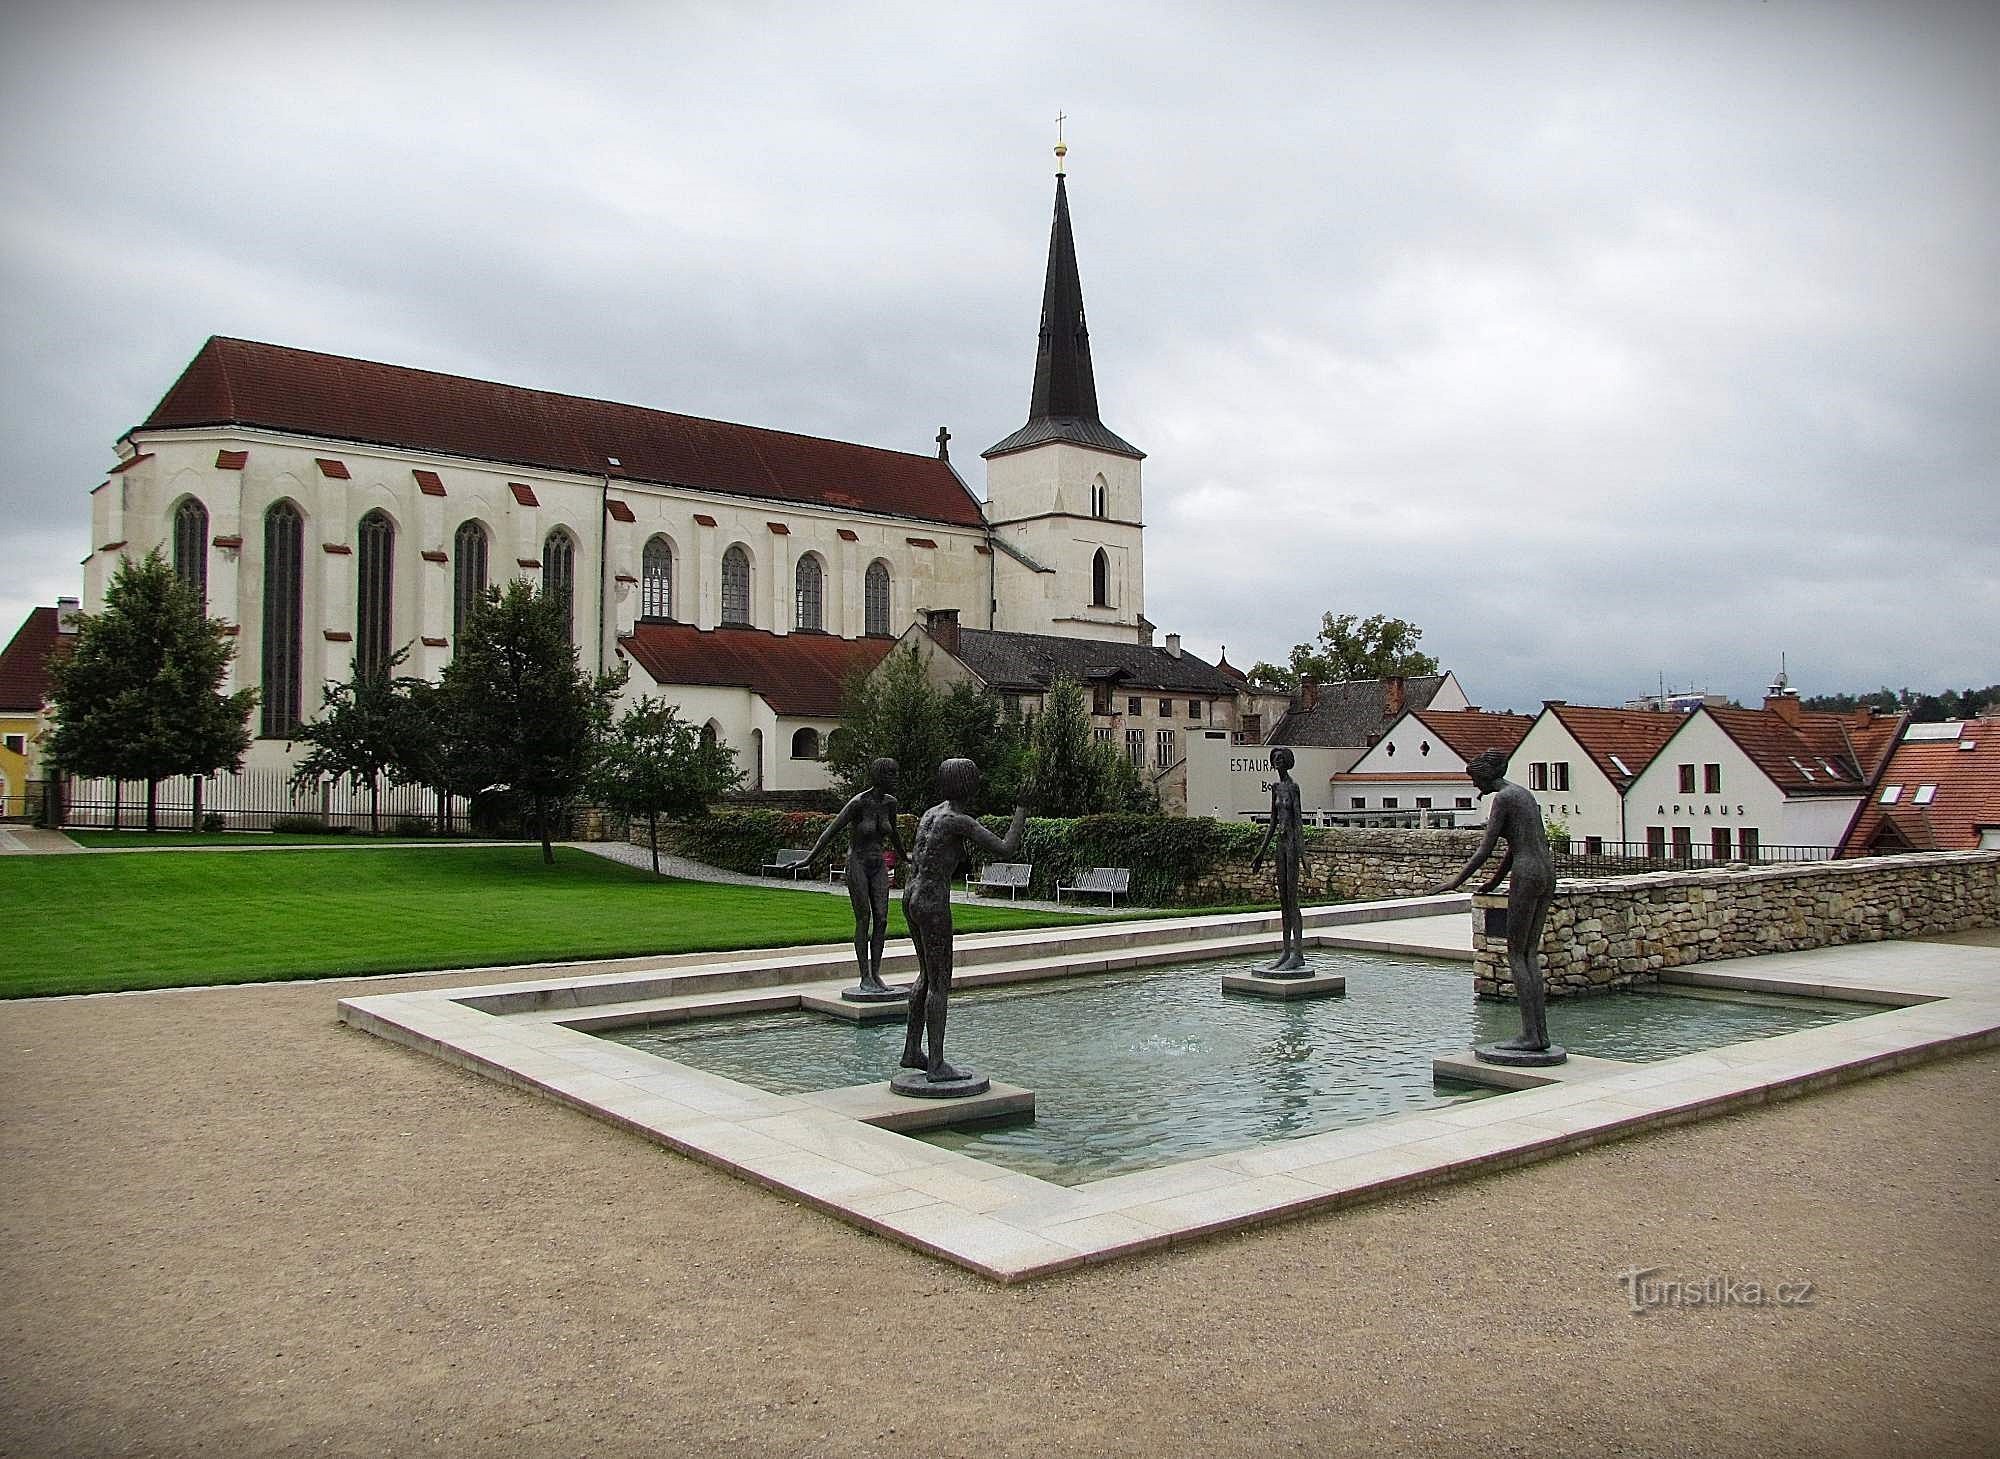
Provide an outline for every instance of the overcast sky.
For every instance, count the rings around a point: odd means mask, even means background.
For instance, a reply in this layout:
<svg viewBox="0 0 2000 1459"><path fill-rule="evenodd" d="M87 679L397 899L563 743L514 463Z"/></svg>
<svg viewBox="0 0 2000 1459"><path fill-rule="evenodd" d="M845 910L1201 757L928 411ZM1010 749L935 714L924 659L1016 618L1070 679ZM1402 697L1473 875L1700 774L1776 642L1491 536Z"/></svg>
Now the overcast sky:
<svg viewBox="0 0 2000 1459"><path fill-rule="evenodd" d="M1071 195L1104 421L1145 451L1148 615L1198 651L1277 660L1329 610L1408 617L1477 703L1614 702L1669 681L1754 698L1785 655L1802 691L2000 682L2000 5L1721 0L1613 4L977 5L111 4L12 2L0 20L0 635L36 604L79 592L91 486L208 334L228 334L923 452L947 422L961 472L983 493L982 450L1025 420L1052 192L1054 115L1066 111Z"/></svg>

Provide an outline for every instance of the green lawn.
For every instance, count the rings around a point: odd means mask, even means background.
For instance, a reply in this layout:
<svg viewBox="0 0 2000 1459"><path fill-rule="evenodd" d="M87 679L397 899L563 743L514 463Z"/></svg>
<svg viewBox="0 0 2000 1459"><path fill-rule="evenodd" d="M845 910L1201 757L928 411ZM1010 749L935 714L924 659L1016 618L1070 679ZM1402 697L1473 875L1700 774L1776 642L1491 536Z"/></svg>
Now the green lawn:
<svg viewBox="0 0 2000 1459"><path fill-rule="evenodd" d="M423 838L378 836L363 832L325 833L211 832L185 831L69 830L64 833L79 845L96 850L126 850L165 846L221 846L255 848L308 845L393 845L426 844Z"/></svg>
<svg viewBox="0 0 2000 1459"><path fill-rule="evenodd" d="M853 935L847 899L801 891L666 880L580 851L558 848L555 866L543 866L537 845L380 850L364 854L304 851L269 857L222 853L157 856L15 856L0 859L0 997L11 997L846 941ZM1077 917L968 905L954 909L959 929L977 931L1076 923ZM892 935L903 934L900 906L892 902Z"/></svg>

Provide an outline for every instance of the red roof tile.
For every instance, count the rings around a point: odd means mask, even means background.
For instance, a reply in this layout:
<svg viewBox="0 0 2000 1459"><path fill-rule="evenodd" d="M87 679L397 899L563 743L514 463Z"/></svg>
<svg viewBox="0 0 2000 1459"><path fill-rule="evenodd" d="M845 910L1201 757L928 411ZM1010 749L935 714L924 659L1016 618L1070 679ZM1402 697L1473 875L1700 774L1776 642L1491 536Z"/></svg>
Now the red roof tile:
<svg viewBox="0 0 2000 1459"><path fill-rule="evenodd" d="M2000 716L1964 722L1956 736L1945 739L1905 740L1897 746L1842 843L1841 856L1902 849L1967 850L1979 847L1981 826L2000 825ZM1896 802L1885 807L1880 799L1890 786L1901 786ZM1936 787L1928 804L1918 805L1915 798L1926 784ZM1960 749L1963 741L1971 741L1973 749Z"/></svg>
<svg viewBox="0 0 2000 1459"><path fill-rule="evenodd" d="M218 548L230 550L240 550L244 542L240 535L230 534L228 535L217 535L212 540L212 545Z"/></svg>
<svg viewBox="0 0 2000 1459"><path fill-rule="evenodd" d="M216 469L231 470L242 470L246 467L249 454L248 450L233 450L223 449L218 451L215 463Z"/></svg>
<svg viewBox="0 0 2000 1459"><path fill-rule="evenodd" d="M427 647L441 648L447 646L447 639L439 637L424 636L421 641Z"/></svg>
<svg viewBox="0 0 2000 1459"><path fill-rule="evenodd" d="M537 497L529 485L522 483L509 481L508 486L518 504L525 506L534 507L539 505Z"/></svg>
<svg viewBox="0 0 2000 1459"><path fill-rule="evenodd" d="M846 528L839 528L836 533L841 540L851 542L858 542L858 533Z"/></svg>
<svg viewBox="0 0 2000 1459"><path fill-rule="evenodd" d="M853 506L897 516L977 527L983 522L979 504L948 464L933 456L895 451L219 336L207 342L139 429L166 429L234 424L600 476L615 455L624 478L769 499Z"/></svg>
<svg viewBox="0 0 2000 1459"><path fill-rule="evenodd" d="M1870 785L1899 732L1905 716L1852 716L1804 710L1745 709L1709 707L1704 711L1786 795L1855 794Z"/></svg>
<svg viewBox="0 0 2000 1459"><path fill-rule="evenodd" d="M1590 756L1601 772L1620 790L1626 789L1684 722L1682 715L1651 711L1551 704L1549 709ZM1613 754L1623 761L1627 771L1621 771L1612 759Z"/></svg>
<svg viewBox="0 0 2000 1459"><path fill-rule="evenodd" d="M695 513L693 519L698 525L712 528L718 525L717 520L712 516L699 513Z"/></svg>
<svg viewBox="0 0 2000 1459"><path fill-rule="evenodd" d="M152 453L141 452L111 468L108 474L113 475L120 474L136 467L146 461L153 459Z"/></svg>
<svg viewBox="0 0 2000 1459"><path fill-rule="evenodd" d="M351 555L352 547L346 544L322 543L323 552L329 555Z"/></svg>
<svg viewBox="0 0 2000 1459"><path fill-rule="evenodd" d="M791 535L791 528L782 522L767 521L767 527L773 535Z"/></svg>
<svg viewBox="0 0 2000 1459"><path fill-rule="evenodd" d="M323 476L329 479L344 480L351 480L351 474L345 463L337 459L327 458L315 458L315 462Z"/></svg>
<svg viewBox="0 0 2000 1459"><path fill-rule="evenodd" d="M47 661L62 639L59 629L58 610L52 607L33 608L4 650L0 650L0 709L36 714L43 705L48 689Z"/></svg>
<svg viewBox="0 0 2000 1459"><path fill-rule="evenodd" d="M905 539L907 544L916 547L927 549L936 549L938 545L936 541L929 538L912 536Z"/></svg>
<svg viewBox="0 0 2000 1459"><path fill-rule="evenodd" d="M843 683L854 673L871 671L895 647L892 639L847 639L821 634L779 635L744 627L701 630L685 625L643 623L620 643L660 686L685 685L744 687L760 694L778 714L822 718L838 717Z"/></svg>
<svg viewBox="0 0 2000 1459"><path fill-rule="evenodd" d="M543 566L539 559L517 558L517 566L523 569L539 569Z"/></svg>
<svg viewBox="0 0 2000 1459"><path fill-rule="evenodd" d="M329 642L352 642L352 634L342 630L323 630L323 638Z"/></svg>
<svg viewBox="0 0 2000 1459"><path fill-rule="evenodd" d="M1512 713L1469 710L1443 711L1424 709L1414 715L1455 753L1467 762L1490 748L1510 754L1516 748L1534 722L1532 717Z"/></svg>
<svg viewBox="0 0 2000 1459"><path fill-rule="evenodd" d="M449 561L448 555L443 550L427 549L421 553L423 560L434 563L441 564Z"/></svg>
<svg viewBox="0 0 2000 1459"><path fill-rule="evenodd" d="M607 501L607 508L611 517L618 522L628 524L636 522L636 517L631 507L623 501L612 499Z"/></svg>
<svg viewBox="0 0 2000 1459"><path fill-rule="evenodd" d="M448 496L438 472L422 469L413 469L413 476L422 494L439 497Z"/></svg>

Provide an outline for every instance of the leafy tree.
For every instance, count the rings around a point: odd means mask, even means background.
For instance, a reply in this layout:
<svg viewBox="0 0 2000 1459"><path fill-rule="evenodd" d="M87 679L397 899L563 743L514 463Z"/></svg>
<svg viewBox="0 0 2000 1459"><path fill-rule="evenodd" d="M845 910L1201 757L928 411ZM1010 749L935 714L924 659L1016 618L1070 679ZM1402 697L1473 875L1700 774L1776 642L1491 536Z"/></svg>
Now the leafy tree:
<svg viewBox="0 0 2000 1459"><path fill-rule="evenodd" d="M645 696L619 718L606 737L589 782L603 804L628 815L644 817L649 827L653 872L659 874L658 823L661 815L691 817L705 814L711 800L742 783L743 773L734 768L734 751L701 735L696 727L679 718L673 706Z"/></svg>
<svg viewBox="0 0 2000 1459"><path fill-rule="evenodd" d="M367 789L370 795L370 829L379 834L381 781L403 761L406 743L413 732L412 703L407 689L414 681L393 675L407 657L407 648L397 650L377 669L365 673L356 658L349 680L324 687L320 715L295 730L295 740L309 747L290 778L294 789L316 787L323 781L347 780L352 790Z"/></svg>
<svg viewBox="0 0 2000 1459"><path fill-rule="evenodd" d="M1109 743L1098 741L1093 732L1083 689L1076 681L1064 679L1053 684L1027 738L1021 798L1041 817L1068 818L1100 814L1157 810L1157 798L1146 789L1130 759Z"/></svg>
<svg viewBox="0 0 2000 1459"><path fill-rule="evenodd" d="M1362 620L1356 615L1324 613L1321 628L1315 640L1293 646L1287 667L1258 662L1249 673L1251 681L1292 692L1306 678L1325 683L1438 673L1438 659L1417 649L1424 630L1402 619L1375 614Z"/></svg>
<svg viewBox="0 0 2000 1459"><path fill-rule="evenodd" d="M545 863L554 863L550 826L551 807L583 789L601 735L609 724L611 703L624 681L624 673L594 676L582 670L568 637L563 606L517 578L501 593L490 588L459 634L455 656L442 676L449 717L462 741L455 755L460 774L485 786L505 786L530 803Z"/></svg>
<svg viewBox="0 0 2000 1459"><path fill-rule="evenodd" d="M440 834L449 828L452 797L470 799L490 787L485 766L458 710L458 701L440 685L416 677L398 681L406 707L405 719L388 772L393 784L424 786L436 796L436 825Z"/></svg>
<svg viewBox="0 0 2000 1459"><path fill-rule="evenodd" d="M849 796L868 784L868 767L875 758L886 756L898 762L902 803L918 811L936 801L936 769L947 757L968 756L981 768L985 797L993 803L1006 803L1017 788L1021 750L1018 723L1005 713L996 694L968 681L943 690L932 682L916 650L892 652L871 674L858 675L845 686L841 714L844 726L830 735L826 756L838 786Z"/></svg>
<svg viewBox="0 0 2000 1459"><path fill-rule="evenodd" d="M157 830L158 782L177 775L196 777L239 768L249 743L248 717L256 701L256 691L220 692L235 647L222 620L206 618L201 596L155 550L140 561L121 560L107 588L102 612L76 615L77 632L71 651L50 660L51 698L57 722L50 739L51 760L73 774L144 780L147 785L146 829Z"/></svg>

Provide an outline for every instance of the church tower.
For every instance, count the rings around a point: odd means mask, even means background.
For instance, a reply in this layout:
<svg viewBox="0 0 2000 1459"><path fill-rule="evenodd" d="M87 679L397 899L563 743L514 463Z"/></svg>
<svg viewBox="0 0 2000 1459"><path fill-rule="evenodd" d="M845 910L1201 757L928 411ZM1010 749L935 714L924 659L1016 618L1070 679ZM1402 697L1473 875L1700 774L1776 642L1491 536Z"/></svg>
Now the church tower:
<svg viewBox="0 0 2000 1459"><path fill-rule="evenodd" d="M1068 150L1059 140L1057 183L1031 405L1027 423L983 453L987 466L987 514L996 548L996 629L1132 642L1145 641L1151 626L1144 621L1143 524L1140 466L1144 454L1106 427L1100 420L1062 160Z"/></svg>

